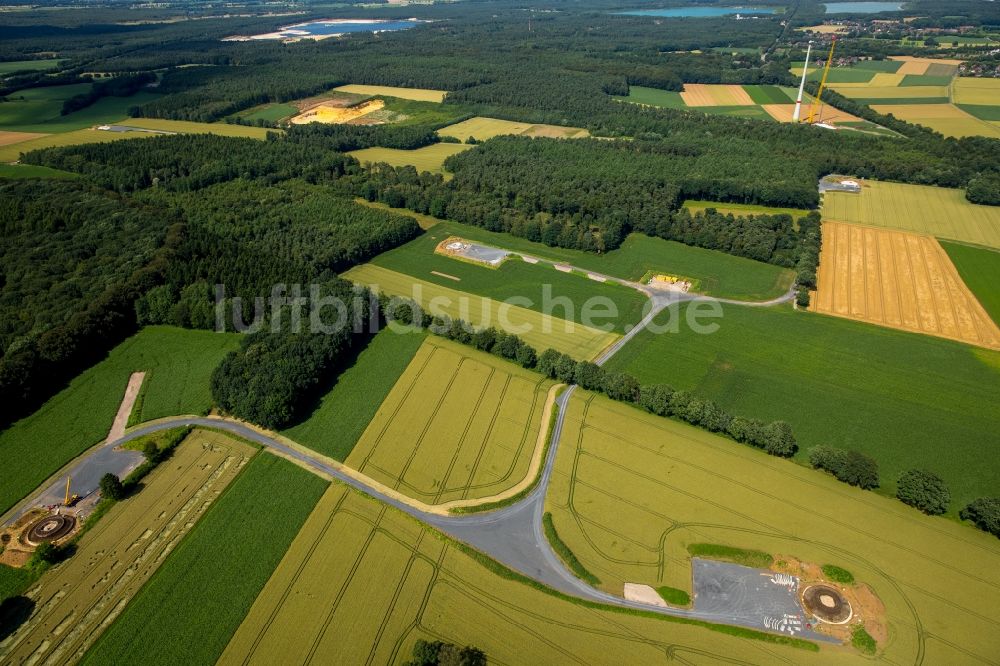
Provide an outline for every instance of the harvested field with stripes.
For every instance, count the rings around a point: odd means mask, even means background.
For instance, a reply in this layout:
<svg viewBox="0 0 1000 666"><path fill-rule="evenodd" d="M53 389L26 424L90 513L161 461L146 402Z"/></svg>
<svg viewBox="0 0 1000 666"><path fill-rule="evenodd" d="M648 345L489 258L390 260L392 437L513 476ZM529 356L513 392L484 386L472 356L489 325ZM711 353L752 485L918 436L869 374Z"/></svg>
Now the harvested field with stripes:
<svg viewBox="0 0 1000 666"><path fill-rule="evenodd" d="M746 662L755 663L797 663L806 658L815 664L863 663L859 655L826 645L814 653L663 618L616 612L575 603L551 595L508 575L498 575L486 564L397 511L335 483L323 496L221 656L219 666L289 663L342 664L397 664L406 662L417 639L439 640L460 645L474 645L484 651L490 664L593 664L613 662L632 664L661 663L668 654L692 663Z"/></svg>
<svg viewBox="0 0 1000 666"><path fill-rule="evenodd" d="M435 102L441 103L448 92L440 90L372 85L350 84L334 88L335 91L370 96L385 96L418 101Z"/></svg>
<svg viewBox="0 0 1000 666"><path fill-rule="evenodd" d="M962 190L956 189L875 181L864 181L861 193L827 192L822 197L821 212L824 220L853 223L909 231L996 248L1000 248L1000 208L974 204L967 201Z"/></svg>
<svg viewBox="0 0 1000 666"><path fill-rule="evenodd" d="M475 117L437 130L439 135L453 137L465 142L471 137L480 141L503 135L513 135L554 138L583 138L589 136L589 132L583 128L541 124L524 123L484 117Z"/></svg>
<svg viewBox="0 0 1000 666"><path fill-rule="evenodd" d="M597 576L608 591L621 595L625 581L691 591L690 544L703 543L763 551L780 560L835 564L850 571L858 582L869 586L886 607L880 623L877 617L864 617L870 633L884 636L878 646L880 659L893 663L988 663L1000 652L1000 622L995 613L995 598L1000 586L1000 542L994 537L941 518L929 517L897 501L850 487L833 478L702 430L579 390L571 399L546 505L559 536L585 568ZM839 658L850 660L851 652L837 650Z"/></svg>
<svg viewBox="0 0 1000 666"><path fill-rule="evenodd" d="M591 359L619 338L617 334L600 330L524 308L439 285L366 263L342 274L344 278L369 286L389 295L417 300L434 315L441 314L464 320L479 328L494 326L516 333L526 342L540 352L550 347L579 359Z"/></svg>
<svg viewBox="0 0 1000 666"><path fill-rule="evenodd" d="M536 447L540 451L546 425L541 417L552 382L517 365L459 343L431 336L426 339L387 397L347 459L345 464L408 496L429 504L443 504L456 500L482 499L501 493L525 479Z"/></svg>
<svg viewBox="0 0 1000 666"><path fill-rule="evenodd" d="M748 93L739 85L695 84L684 84L684 91L679 94L688 107L714 106L753 106L755 103Z"/></svg>
<svg viewBox="0 0 1000 666"><path fill-rule="evenodd" d="M933 237L895 230L881 229L834 222L823 222L823 243L818 274L818 290L814 292L811 307L814 311L900 329L948 338L992 349L1000 349L1000 330L963 281L944 250Z"/></svg>
<svg viewBox="0 0 1000 666"><path fill-rule="evenodd" d="M252 447L216 432L195 430L177 449L173 456L149 476L138 494L117 504L80 541L77 550L68 561L48 573L27 594L34 604L32 614L12 635L0 643L0 661L7 663L76 663L99 636L104 627L114 620L232 480L255 451Z"/></svg>
<svg viewBox="0 0 1000 666"><path fill-rule="evenodd" d="M884 114L891 114L904 121L928 127L946 136L955 137L980 136L1000 138L1000 123L980 119L952 104L893 104L889 105L871 105L872 110Z"/></svg>
<svg viewBox="0 0 1000 666"><path fill-rule="evenodd" d="M48 135L42 133L26 132L6 131L0 130L0 146L5 146L41 138Z"/></svg>

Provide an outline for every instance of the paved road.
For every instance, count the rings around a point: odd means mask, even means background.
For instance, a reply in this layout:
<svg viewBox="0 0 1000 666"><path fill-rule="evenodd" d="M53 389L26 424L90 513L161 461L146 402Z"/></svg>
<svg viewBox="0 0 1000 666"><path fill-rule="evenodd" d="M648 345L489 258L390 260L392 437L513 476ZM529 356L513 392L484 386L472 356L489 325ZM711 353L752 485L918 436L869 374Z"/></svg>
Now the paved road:
<svg viewBox="0 0 1000 666"><path fill-rule="evenodd" d="M230 432L285 455L406 513L477 549L514 570L561 592L593 601L669 615L800 635L813 640L830 641L829 637L796 626L789 629L787 625L765 626L763 616L747 611L747 601L728 607L715 598L715 604L695 603L692 609L666 608L629 600L595 589L572 574L553 551L541 528L545 497L550 482L570 400L577 387L571 385L558 399L559 415L553 427L552 439L538 484L528 496L513 505L492 512L447 516L427 513L382 493L305 452L291 448L241 423L214 417L179 417L140 427L119 440L102 446L71 471L75 478L84 469L88 470L88 477L103 474L102 465L109 465L116 446L151 433L186 425L210 427ZM601 366L639 333L665 308L684 301L713 300L697 295L665 290L650 289L646 286L615 279L650 295L650 304L641 322L600 355L595 362ZM765 305L789 301L795 291L791 291ZM112 462L120 466L121 457ZM749 305L736 301L724 301Z"/></svg>

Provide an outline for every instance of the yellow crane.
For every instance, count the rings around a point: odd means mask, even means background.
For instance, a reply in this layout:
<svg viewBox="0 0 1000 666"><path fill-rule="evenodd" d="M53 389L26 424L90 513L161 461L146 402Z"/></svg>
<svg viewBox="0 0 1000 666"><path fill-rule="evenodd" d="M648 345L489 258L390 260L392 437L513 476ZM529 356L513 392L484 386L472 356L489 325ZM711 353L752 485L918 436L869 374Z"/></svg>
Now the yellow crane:
<svg viewBox="0 0 1000 666"><path fill-rule="evenodd" d="M80 496L75 494L71 495L71 477L68 476L66 480L66 488L65 493L64 506L69 507L73 506L81 499Z"/></svg>
<svg viewBox="0 0 1000 666"><path fill-rule="evenodd" d="M813 124L818 105L820 112L822 108L822 103L821 99L826 83L829 71L832 64L833 57L836 44L836 36L834 36L832 41L830 50L816 98L810 106L810 112L806 123Z"/></svg>

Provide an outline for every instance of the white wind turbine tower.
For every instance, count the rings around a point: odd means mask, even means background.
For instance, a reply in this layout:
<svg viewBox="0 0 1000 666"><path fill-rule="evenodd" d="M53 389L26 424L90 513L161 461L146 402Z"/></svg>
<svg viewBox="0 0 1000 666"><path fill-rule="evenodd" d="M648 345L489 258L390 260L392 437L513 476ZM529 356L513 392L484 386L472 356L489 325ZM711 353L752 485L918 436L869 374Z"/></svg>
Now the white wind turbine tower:
<svg viewBox="0 0 1000 666"><path fill-rule="evenodd" d="M812 42L810 39L807 48L807 52L801 80L792 120L795 124L800 121L801 106L804 92L804 87L808 73L808 67L811 50Z"/></svg>

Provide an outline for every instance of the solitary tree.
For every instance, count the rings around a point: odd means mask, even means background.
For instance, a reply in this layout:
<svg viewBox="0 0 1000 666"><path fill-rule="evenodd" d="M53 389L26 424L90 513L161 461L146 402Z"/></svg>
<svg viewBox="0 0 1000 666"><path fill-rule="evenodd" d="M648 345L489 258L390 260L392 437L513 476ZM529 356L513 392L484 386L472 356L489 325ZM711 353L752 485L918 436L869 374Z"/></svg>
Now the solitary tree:
<svg viewBox="0 0 1000 666"><path fill-rule="evenodd" d="M124 498L125 494L125 489L120 479L115 475L111 473L107 473L101 479L99 485L102 497L113 500L119 500Z"/></svg>

